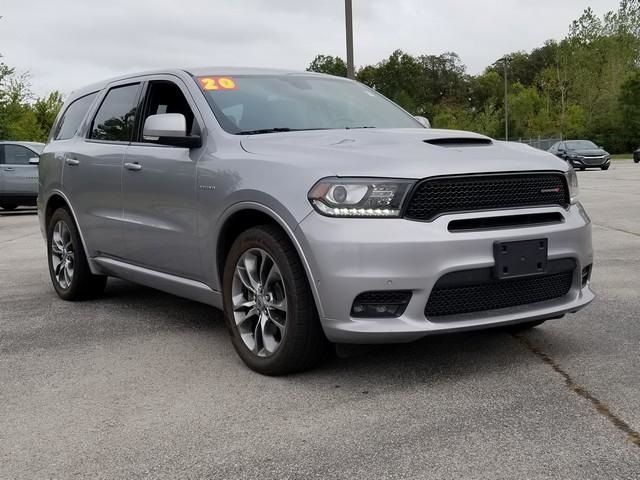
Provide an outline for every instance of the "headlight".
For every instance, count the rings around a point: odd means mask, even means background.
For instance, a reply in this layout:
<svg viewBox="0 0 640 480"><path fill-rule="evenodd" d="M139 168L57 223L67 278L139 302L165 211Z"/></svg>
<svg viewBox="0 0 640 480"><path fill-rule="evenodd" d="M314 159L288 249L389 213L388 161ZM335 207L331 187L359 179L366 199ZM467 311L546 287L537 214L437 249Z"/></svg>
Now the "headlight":
<svg viewBox="0 0 640 480"><path fill-rule="evenodd" d="M317 211L323 215L335 217L399 217L404 199L414 181L404 180L378 179L348 178L326 178L318 182L311 190L308 195L309 200Z"/></svg>
<svg viewBox="0 0 640 480"><path fill-rule="evenodd" d="M575 170L572 166L566 174L567 181L569 188L570 204L576 204L579 192L578 178Z"/></svg>

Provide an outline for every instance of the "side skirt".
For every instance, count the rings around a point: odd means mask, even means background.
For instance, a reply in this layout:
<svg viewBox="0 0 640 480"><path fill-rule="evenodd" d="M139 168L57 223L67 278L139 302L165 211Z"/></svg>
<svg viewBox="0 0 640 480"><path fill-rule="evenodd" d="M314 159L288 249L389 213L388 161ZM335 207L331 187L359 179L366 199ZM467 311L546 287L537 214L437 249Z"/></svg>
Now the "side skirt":
<svg viewBox="0 0 640 480"><path fill-rule="evenodd" d="M210 287L203 283L129 264L115 259L104 257L95 257L90 260L97 265L102 273L123 279L175 295L210 305L217 308L222 309L223 305L222 296L221 292L214 291Z"/></svg>

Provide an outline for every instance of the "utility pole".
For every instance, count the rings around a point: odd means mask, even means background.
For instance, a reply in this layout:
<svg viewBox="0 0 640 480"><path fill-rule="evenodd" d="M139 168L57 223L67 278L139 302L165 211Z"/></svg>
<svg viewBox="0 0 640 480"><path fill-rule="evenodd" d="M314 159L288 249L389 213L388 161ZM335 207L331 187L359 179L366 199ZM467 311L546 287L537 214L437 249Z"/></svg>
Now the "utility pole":
<svg viewBox="0 0 640 480"><path fill-rule="evenodd" d="M505 123L505 140L507 141L509 140L508 119L508 113L509 115L508 106L508 63L507 63L509 59L506 55L502 58L504 66L504 101Z"/></svg>
<svg viewBox="0 0 640 480"><path fill-rule="evenodd" d="M355 78L354 64L353 51L353 32L352 9L352 0L345 0L345 10L346 32L347 63L347 77L351 79Z"/></svg>

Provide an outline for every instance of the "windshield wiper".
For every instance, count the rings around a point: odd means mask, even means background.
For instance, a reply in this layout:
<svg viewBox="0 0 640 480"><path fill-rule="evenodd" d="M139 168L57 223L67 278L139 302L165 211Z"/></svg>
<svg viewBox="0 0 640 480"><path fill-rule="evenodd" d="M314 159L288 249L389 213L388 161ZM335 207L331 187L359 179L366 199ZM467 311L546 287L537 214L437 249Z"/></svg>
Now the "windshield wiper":
<svg viewBox="0 0 640 480"><path fill-rule="evenodd" d="M294 131L298 130L286 127L277 127L273 128L266 128L262 129L248 130L237 132L238 135L247 135L260 134L270 133L287 132Z"/></svg>
<svg viewBox="0 0 640 480"><path fill-rule="evenodd" d="M246 130L235 133L238 135L247 135L262 134L275 133L286 132L303 131L326 130L339 130L339 128L302 128L276 127L271 128L258 129L250 130ZM357 126L351 127L347 126L343 129L365 129L378 128L373 126Z"/></svg>
<svg viewBox="0 0 640 480"><path fill-rule="evenodd" d="M273 127L275 128L270 128L250 130L241 131L236 133L238 135L247 135L260 134L275 133L284 132L303 131L322 130L326 130L326 128L301 128L277 127Z"/></svg>

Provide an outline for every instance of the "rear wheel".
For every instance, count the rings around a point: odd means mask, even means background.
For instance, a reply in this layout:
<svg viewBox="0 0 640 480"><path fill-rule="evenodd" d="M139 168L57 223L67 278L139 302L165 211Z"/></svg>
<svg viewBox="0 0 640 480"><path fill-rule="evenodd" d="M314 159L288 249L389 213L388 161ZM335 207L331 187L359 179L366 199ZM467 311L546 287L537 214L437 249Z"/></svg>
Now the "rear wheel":
<svg viewBox="0 0 640 480"><path fill-rule="evenodd" d="M252 228L242 233L235 241L227 257L223 281L225 316L234 348L245 363L256 372L267 375L281 375L309 369L319 362L327 350L328 344L321 327L304 270L297 254L286 235L277 227L267 225Z"/></svg>
<svg viewBox="0 0 640 480"><path fill-rule="evenodd" d="M81 242L80 237L72 217L66 209L60 208L53 213L48 225L47 232L48 260L50 276L55 290L62 299L72 301L80 300L95 297L102 293L106 285L107 277L91 274L84 249Z"/></svg>

